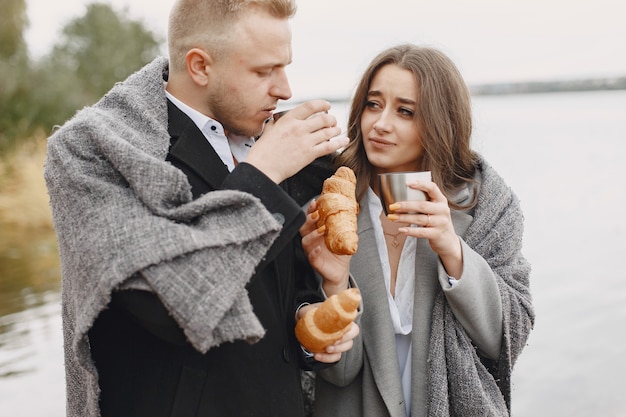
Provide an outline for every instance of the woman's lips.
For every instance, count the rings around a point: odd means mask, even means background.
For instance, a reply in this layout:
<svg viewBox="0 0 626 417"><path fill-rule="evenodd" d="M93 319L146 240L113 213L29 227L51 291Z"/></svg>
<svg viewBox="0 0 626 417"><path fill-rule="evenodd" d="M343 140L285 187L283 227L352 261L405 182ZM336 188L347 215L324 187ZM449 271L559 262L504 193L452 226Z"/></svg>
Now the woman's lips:
<svg viewBox="0 0 626 417"><path fill-rule="evenodd" d="M375 138L370 138L369 140L372 145L373 146L377 148L386 148L390 147L395 146L393 142L379 138L373 137Z"/></svg>

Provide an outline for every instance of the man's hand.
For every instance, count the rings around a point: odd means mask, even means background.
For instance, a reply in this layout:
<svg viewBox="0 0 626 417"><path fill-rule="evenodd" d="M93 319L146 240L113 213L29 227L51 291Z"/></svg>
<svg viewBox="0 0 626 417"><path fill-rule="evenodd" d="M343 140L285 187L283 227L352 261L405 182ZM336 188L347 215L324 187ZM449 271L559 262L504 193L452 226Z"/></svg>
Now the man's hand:
<svg viewBox="0 0 626 417"><path fill-rule="evenodd" d="M335 152L348 144L348 138L338 136L341 132L335 117L327 113L331 106L326 100L312 100L304 103L292 109L277 121L270 120L266 126L264 132L252 147L244 161L254 166L276 183L279 183L295 174L317 158Z"/></svg>

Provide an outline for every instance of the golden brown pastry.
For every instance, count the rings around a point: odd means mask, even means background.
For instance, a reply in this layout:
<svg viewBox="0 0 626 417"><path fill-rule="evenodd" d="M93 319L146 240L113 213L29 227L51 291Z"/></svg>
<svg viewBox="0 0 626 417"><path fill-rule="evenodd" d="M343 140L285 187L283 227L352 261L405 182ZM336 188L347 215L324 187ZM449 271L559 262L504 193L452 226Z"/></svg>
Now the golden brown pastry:
<svg viewBox="0 0 626 417"><path fill-rule="evenodd" d="M342 338L345 333L349 330L349 326L356 317L358 307L361 301L361 296L359 290L355 288L351 288L331 296L318 306L306 312L304 316L297 322L295 329L296 336L302 346L311 352L324 352L326 348Z"/></svg>
<svg viewBox="0 0 626 417"><path fill-rule="evenodd" d="M319 218L317 222L317 228L325 226L325 241L327 246L333 253L343 255L351 255L355 253L358 247L357 223L358 205L355 194L356 184L356 178L354 172L349 167L339 167L335 173L324 181L323 188L317 203Z"/></svg>

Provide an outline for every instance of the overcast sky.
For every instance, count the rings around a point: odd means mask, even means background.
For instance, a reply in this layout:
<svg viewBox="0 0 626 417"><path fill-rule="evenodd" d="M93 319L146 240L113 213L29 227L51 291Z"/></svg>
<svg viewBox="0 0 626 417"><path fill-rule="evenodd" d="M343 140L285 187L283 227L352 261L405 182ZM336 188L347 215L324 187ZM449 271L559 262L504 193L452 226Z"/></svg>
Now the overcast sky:
<svg viewBox="0 0 626 417"><path fill-rule="evenodd" d="M292 20L294 63L288 68L294 99L324 96L329 98L350 96L365 65L381 50L396 43L411 42L438 47L449 55L459 67L469 84L494 82L613 76L626 76L626 2L618 0L432 0L427 2L419 0L299 0L297 16ZM73 18L81 16L90 0L65 0L61 2L46 0L26 0L30 25L26 39L34 56L48 52L63 25ZM173 0L104 0L120 11L126 7L132 18L141 19L147 27L165 37L167 29L167 17Z"/></svg>

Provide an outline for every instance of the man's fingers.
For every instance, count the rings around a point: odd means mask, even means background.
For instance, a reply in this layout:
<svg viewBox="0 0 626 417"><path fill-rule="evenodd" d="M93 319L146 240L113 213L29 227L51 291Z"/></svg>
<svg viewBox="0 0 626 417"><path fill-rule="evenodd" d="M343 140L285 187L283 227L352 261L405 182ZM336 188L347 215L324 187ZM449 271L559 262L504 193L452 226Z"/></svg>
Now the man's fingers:
<svg viewBox="0 0 626 417"><path fill-rule="evenodd" d="M305 120L317 113L324 113L331 109L331 104L325 100L318 99L320 100L311 100L303 103L295 107L288 112L288 116L291 117L302 120Z"/></svg>
<svg viewBox="0 0 626 417"><path fill-rule="evenodd" d="M345 136L335 136L328 140L325 140L315 145L314 148L318 157L329 154L335 152L344 147L348 145L349 139Z"/></svg>

